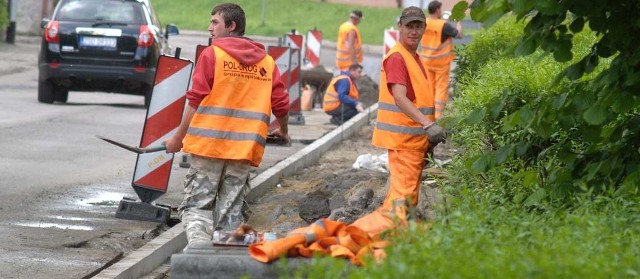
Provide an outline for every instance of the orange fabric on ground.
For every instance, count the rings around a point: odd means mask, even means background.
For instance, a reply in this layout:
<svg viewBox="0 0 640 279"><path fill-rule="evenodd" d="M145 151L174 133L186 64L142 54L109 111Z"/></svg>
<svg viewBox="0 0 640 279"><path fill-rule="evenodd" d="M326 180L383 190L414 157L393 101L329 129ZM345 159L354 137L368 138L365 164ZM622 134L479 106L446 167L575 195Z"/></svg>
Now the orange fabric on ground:
<svg viewBox="0 0 640 279"><path fill-rule="evenodd" d="M300 228L293 231L283 238L272 241L267 241L254 244L249 247L249 255L260 262L267 263L272 261L282 256L296 256L311 257L316 254L330 255L334 257L345 258L349 259L353 264L364 265L364 257L371 255L380 261L386 254L382 251L378 251L387 246L387 242L374 241L368 233L355 226L348 226L344 223L327 219L322 219L306 227Z"/></svg>

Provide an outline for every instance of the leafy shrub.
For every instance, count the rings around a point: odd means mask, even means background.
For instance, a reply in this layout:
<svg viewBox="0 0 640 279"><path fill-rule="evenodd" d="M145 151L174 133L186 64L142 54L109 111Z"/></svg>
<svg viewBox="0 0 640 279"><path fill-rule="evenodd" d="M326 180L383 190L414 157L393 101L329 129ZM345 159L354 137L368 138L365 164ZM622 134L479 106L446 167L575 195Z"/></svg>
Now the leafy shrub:
<svg viewBox="0 0 640 279"><path fill-rule="evenodd" d="M597 121L603 107L594 107L599 90L592 82L598 79L598 74L609 65L610 59L606 59L593 66L589 73L576 80L557 79L558 75L592 52L591 46L598 38L594 32L585 30L572 36L573 49L572 60L565 62L556 62L547 52L537 51L533 55L516 57L509 54L513 46L494 47L493 38L501 37L506 33L517 33L521 25L509 23L511 19L507 17L481 34L482 40L475 41L461 52L461 60L468 61L458 65L462 77L458 79L456 100L450 105L449 125L455 128L455 140L467 150L458 168L454 168L454 176L482 188L488 177L499 187L491 188L508 195L502 198L521 200L523 196L529 196L527 203L532 204L546 197L565 201L572 193L593 189L601 192L620 183L614 177L624 177L624 173L629 173L627 164L637 165L632 153L625 156L615 156L613 167L603 166L605 154L612 154L611 149L601 150L587 143L605 132L627 136L615 137L625 141L611 146L620 152L623 144L635 145L638 134L622 127L629 127L640 118L633 113L620 114L617 123L622 126L609 126L608 130L595 128L588 120ZM597 160L602 164L585 169L579 169L585 162ZM637 176L631 175L627 183L632 183ZM523 193L513 189L526 189ZM544 187L536 189L540 185Z"/></svg>
<svg viewBox="0 0 640 279"><path fill-rule="evenodd" d="M473 43L469 45L461 47L456 46L457 58L457 66L454 70L456 79L466 83L475 76L476 71L489 61L495 58L513 56L512 52L517 45L517 39L522 36L524 23L516 21L515 17L505 17L489 29L482 29L473 36Z"/></svg>

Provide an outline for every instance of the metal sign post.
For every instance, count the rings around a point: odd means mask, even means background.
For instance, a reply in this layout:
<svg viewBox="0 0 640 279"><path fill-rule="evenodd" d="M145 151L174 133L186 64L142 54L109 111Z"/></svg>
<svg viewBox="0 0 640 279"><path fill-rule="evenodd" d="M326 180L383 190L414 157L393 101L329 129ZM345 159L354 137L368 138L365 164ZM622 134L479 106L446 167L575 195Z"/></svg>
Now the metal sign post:
<svg viewBox="0 0 640 279"><path fill-rule="evenodd" d="M8 6L9 18L10 22L6 32L6 42L11 44L15 44L16 30L16 14L17 0L9 0L8 2Z"/></svg>

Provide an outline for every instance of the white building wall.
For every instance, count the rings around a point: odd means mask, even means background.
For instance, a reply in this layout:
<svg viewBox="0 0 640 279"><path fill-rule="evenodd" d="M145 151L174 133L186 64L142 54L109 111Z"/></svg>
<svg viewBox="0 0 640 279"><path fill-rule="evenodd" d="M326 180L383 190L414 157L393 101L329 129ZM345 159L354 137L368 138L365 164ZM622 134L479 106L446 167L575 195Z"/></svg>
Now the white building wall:
<svg viewBox="0 0 640 279"><path fill-rule="evenodd" d="M53 10L55 0L13 0L17 2L16 11L16 31L18 34L31 35L35 35L40 34L41 31L40 24L43 18L50 17Z"/></svg>

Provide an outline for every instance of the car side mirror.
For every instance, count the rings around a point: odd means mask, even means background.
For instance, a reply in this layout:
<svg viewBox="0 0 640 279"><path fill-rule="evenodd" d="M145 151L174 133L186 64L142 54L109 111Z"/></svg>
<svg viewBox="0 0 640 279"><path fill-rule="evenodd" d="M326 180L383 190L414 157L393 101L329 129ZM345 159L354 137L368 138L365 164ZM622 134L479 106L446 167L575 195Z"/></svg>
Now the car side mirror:
<svg viewBox="0 0 640 279"><path fill-rule="evenodd" d="M46 27L51 20L47 18L46 18L42 19L42 20L40 24L40 26L43 30Z"/></svg>
<svg viewBox="0 0 640 279"><path fill-rule="evenodd" d="M168 38L170 34L171 35L179 35L179 28L174 24L167 24L165 30L165 38Z"/></svg>

